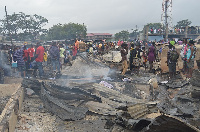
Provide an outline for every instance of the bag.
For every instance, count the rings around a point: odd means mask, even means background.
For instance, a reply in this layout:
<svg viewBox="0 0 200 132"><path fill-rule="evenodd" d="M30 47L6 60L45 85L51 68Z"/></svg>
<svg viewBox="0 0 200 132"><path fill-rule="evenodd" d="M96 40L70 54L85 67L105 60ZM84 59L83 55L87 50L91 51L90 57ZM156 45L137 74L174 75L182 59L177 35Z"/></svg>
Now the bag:
<svg viewBox="0 0 200 132"><path fill-rule="evenodd" d="M177 62L177 61L179 57L179 54L178 53L175 49L171 51L170 54L170 61L173 62Z"/></svg>
<svg viewBox="0 0 200 132"><path fill-rule="evenodd" d="M12 61L12 67L15 68L17 67L17 60L16 62Z"/></svg>

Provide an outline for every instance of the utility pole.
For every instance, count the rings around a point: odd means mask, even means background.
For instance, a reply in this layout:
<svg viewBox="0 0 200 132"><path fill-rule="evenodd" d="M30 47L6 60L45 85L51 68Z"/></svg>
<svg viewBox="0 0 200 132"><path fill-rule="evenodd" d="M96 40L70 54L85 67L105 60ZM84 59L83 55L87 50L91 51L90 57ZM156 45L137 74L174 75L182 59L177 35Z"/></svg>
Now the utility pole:
<svg viewBox="0 0 200 132"><path fill-rule="evenodd" d="M14 45L13 47L12 37L10 32L10 28L8 20L7 9L6 11L6 7L5 5L5 10L6 16L7 28L9 33L10 41L11 39L12 49L13 49Z"/></svg>
<svg viewBox="0 0 200 132"><path fill-rule="evenodd" d="M173 29L172 18L172 0L163 0L162 7L162 11L161 20L163 24L164 29L163 29L165 36L165 41L168 41L168 38L169 30L172 30Z"/></svg>
<svg viewBox="0 0 200 132"><path fill-rule="evenodd" d="M168 41L168 20L167 22L168 17L167 10L168 7L167 6L168 1L165 1L165 27L166 25L165 30L165 41Z"/></svg>

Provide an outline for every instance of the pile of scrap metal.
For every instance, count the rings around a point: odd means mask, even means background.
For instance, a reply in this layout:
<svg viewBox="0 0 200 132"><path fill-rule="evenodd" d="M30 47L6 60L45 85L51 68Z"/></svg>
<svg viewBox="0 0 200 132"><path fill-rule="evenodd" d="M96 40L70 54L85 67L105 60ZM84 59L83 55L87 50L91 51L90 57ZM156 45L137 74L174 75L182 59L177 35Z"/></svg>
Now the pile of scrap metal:
<svg viewBox="0 0 200 132"><path fill-rule="evenodd" d="M127 103L131 104L135 104L143 102L142 101L129 96L123 94L116 90L111 89L96 83L83 84L79 86L69 87L63 86L53 83L47 82L49 81L45 82L40 83L40 82L34 79L25 79L22 83L23 87L30 88L35 91L36 95L38 93L41 97L41 98L44 102L45 107L51 112L59 116L61 119L66 120L76 120L83 119L88 111L102 115L108 115L115 116L117 113L116 108L120 107L121 106L126 106ZM38 92L39 88L41 88L40 92Z"/></svg>
<svg viewBox="0 0 200 132"><path fill-rule="evenodd" d="M198 129L191 125L186 123L174 116L172 116L160 113L161 112L151 113L151 108L153 104L145 104L141 103L143 104L129 105L131 106L121 107L118 109L122 112L118 113L117 117L113 123L114 124L115 124L125 129L122 130L127 130L145 132L177 132L175 131L184 132L195 132L199 131Z"/></svg>
<svg viewBox="0 0 200 132"><path fill-rule="evenodd" d="M67 87L54 84L52 83L44 82L42 83L41 92L41 97L44 102L45 107L53 113L59 116L61 119L66 120L78 120L83 119L88 111L96 113L102 115L108 115L115 116L117 113L116 108L120 106L125 106L126 102L133 103L137 103L139 100L133 98L122 94L120 92L116 91L95 83L94 84L90 84L73 87Z"/></svg>
<svg viewBox="0 0 200 132"><path fill-rule="evenodd" d="M71 87L62 86L58 84L46 81L39 84L39 82L33 79L32 84L30 79L25 79L24 83L25 82L29 82L31 85L27 85L25 86L34 89L39 90L35 87L37 86L41 86L41 89L39 93L41 98L43 101L45 108L62 119L63 120L72 120L74 121L84 119L85 116L90 113L94 113L108 118L108 125L110 121L111 122L108 129L114 130L113 126L117 125L122 127L124 130L137 131L153 131L157 132L164 131L174 131L189 132L187 131L193 132L198 131L198 129L172 116L165 115L158 112L158 108L156 107L157 103L151 103L144 100L134 98L124 94L119 91L101 85L96 83L89 83L75 86ZM32 86L35 83L36 86Z"/></svg>

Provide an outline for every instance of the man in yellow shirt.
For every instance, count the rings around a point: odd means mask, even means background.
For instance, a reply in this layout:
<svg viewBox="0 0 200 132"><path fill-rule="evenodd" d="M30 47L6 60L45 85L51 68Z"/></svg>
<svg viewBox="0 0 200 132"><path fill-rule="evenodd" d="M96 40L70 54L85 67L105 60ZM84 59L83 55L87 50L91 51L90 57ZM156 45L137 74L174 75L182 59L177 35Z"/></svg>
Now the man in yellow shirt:
<svg viewBox="0 0 200 132"><path fill-rule="evenodd" d="M43 63L44 61L44 66L47 66L47 53L46 48L44 53L43 60L44 58Z"/></svg>
<svg viewBox="0 0 200 132"><path fill-rule="evenodd" d="M60 65L61 63L60 67L62 70L62 65L64 64L64 60L65 56L64 53L65 55L65 49L63 47L65 46L62 44L59 45L60 51Z"/></svg>

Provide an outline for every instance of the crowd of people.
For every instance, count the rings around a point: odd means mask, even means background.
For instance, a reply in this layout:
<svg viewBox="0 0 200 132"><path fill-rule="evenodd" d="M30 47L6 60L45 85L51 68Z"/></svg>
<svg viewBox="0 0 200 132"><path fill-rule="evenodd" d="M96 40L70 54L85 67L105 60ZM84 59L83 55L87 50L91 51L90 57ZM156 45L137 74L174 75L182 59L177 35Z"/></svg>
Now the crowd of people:
<svg viewBox="0 0 200 132"><path fill-rule="evenodd" d="M26 78L31 77L28 73L32 68L32 72L33 71L31 76L36 77L42 78L46 75L44 72L44 67L47 68L47 67L53 72L52 77L54 77L59 74L61 74L61 71L63 67L63 65L72 65L71 62L76 59L77 54L79 53L81 49L80 42L81 41L75 40L75 42L68 44L67 44L63 42L53 42L48 45L41 45L41 43L37 43L36 45L28 45L25 43L21 46L14 46L13 48L10 46L6 46L8 51L10 64L13 69L17 69L19 72L21 77ZM84 43L84 48L82 47L83 51L97 55L103 55L103 54L108 52L109 50L110 49L114 47L115 43L111 42L89 42L88 44Z"/></svg>
<svg viewBox="0 0 200 132"><path fill-rule="evenodd" d="M121 46L121 51L122 63L123 69L121 75L123 75L124 76L128 68L128 61L127 56L128 52L130 52L129 63L129 68L132 74L133 73L139 74L139 71L140 67L144 67L146 72L147 64L148 61L149 73L153 72L153 63L158 60L160 60L163 58L158 58L158 54L162 52L162 48L158 49L157 48L154 41L147 44L140 42L135 42L135 44L133 43L131 44L129 49L129 44L125 43L124 42ZM167 60L166 62L169 69L169 78L173 80L176 76L176 68L178 61L180 55L183 61L183 67L182 71L184 75L185 74L187 78L191 78L192 76L193 71L194 67L194 60L197 49L195 45L193 40L189 40L185 39L182 43L183 46L180 52L181 53L178 53L175 47L176 42L174 40L170 41L169 40L169 45L168 47L169 49L166 55L167 56Z"/></svg>
<svg viewBox="0 0 200 132"><path fill-rule="evenodd" d="M28 71L29 69L33 69L32 72L33 77L37 77L42 78L45 76L44 69L42 68L47 67L52 71L53 75L51 76L55 77L57 74L61 74L61 71L63 64L70 63L70 61L72 58L72 56L70 55L76 56L78 48L77 47L73 47L70 52L69 47L65 47L66 45L62 43L54 42L53 42L49 45L51 46L42 46L41 43L37 43L36 46L31 45L30 44L29 49L25 43L23 46L15 46L12 51L12 49L9 50L9 58L12 68L16 68L19 72L21 77L26 78L30 77L30 75L28 75Z"/></svg>
<svg viewBox="0 0 200 132"><path fill-rule="evenodd" d="M156 59L157 55L157 50L155 44L155 42L152 42L148 44L147 43L135 42L136 43L131 43L130 46L126 43L123 43L121 46L121 54L122 58L123 72L122 71L121 75L125 75L126 70L127 72L128 67L127 60L127 56L128 52L130 52L129 63L129 67L130 71L134 73L139 74L139 71L140 67L144 67L146 71L147 65L147 61L149 61L149 72L153 72L153 63ZM131 48L128 48L129 47ZM129 50L131 51L128 51Z"/></svg>
<svg viewBox="0 0 200 132"><path fill-rule="evenodd" d="M24 44L23 46L14 46L14 48L9 50L9 56L10 64L14 69L18 69L21 77L31 77L28 74L29 69L33 69L32 72L33 77L37 77L42 78L45 76L44 67L48 67L52 72L52 76L54 77L59 74L61 74L61 69L62 71L64 65L72 65L71 62L76 59L77 54L81 51L81 47L80 43L77 39L73 44L68 44L61 42L53 42L48 46L42 46L41 43L37 43L37 45L28 45ZM120 50L122 59L122 65L123 67L121 75L125 75L129 67L132 74L139 74L140 67L144 67L146 72L147 67L149 70L147 71L151 73L155 71L154 70L153 65L155 61L162 59L158 57L158 54L162 52L162 48L158 50L155 42L137 41L132 42L125 42L121 41L115 42L89 42L87 45L86 43L83 51L93 55L102 55L113 49ZM189 78L191 78L194 66L194 61L196 50L197 50L193 40L189 40L189 41L185 39L185 40L180 42L183 46L180 53L177 52L175 46L176 42L173 40L169 42L169 50L166 55L167 59L166 63L167 63L169 70L169 78L174 78L176 75L176 67L178 60L179 56L181 56L183 63L183 67L182 72ZM128 53L131 55L128 57ZM177 42L179 45L180 41Z"/></svg>

